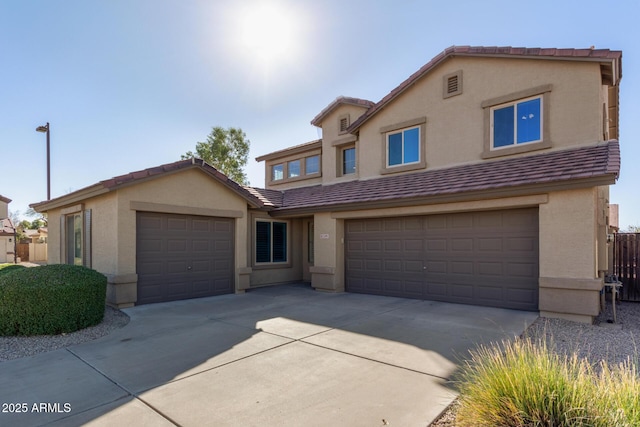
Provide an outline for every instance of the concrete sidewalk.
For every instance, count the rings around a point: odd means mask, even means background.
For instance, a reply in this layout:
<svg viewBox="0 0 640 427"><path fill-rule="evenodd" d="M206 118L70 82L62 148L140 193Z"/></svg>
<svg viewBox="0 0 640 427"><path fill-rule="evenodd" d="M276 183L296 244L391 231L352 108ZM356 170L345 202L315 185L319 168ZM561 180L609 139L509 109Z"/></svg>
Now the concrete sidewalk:
<svg viewBox="0 0 640 427"><path fill-rule="evenodd" d="M142 306L124 310L131 318L129 325L98 340L30 357L0 363L1 391L0 425L33 426L49 423L61 426L88 425L273 426L426 426L456 397L449 380L461 358L475 345L518 335L537 318L537 313L365 295L319 293L305 286L281 286L259 289L241 294Z"/></svg>

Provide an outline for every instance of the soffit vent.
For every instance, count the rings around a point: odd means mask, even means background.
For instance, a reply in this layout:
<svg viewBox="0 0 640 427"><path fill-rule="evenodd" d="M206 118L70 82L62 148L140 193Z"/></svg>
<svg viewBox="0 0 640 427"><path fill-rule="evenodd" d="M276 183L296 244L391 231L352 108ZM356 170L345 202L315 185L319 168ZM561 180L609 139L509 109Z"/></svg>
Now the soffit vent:
<svg viewBox="0 0 640 427"><path fill-rule="evenodd" d="M340 132L345 132L349 126L349 118L347 117L341 117L339 120L339 126Z"/></svg>
<svg viewBox="0 0 640 427"><path fill-rule="evenodd" d="M444 76L443 97L446 98L461 94L462 92L462 70Z"/></svg>

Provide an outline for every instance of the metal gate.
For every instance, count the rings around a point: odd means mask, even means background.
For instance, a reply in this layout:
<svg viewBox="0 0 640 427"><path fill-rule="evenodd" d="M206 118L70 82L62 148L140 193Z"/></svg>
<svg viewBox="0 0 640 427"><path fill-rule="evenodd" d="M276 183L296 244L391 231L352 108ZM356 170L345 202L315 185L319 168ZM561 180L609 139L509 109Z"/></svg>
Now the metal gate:
<svg viewBox="0 0 640 427"><path fill-rule="evenodd" d="M640 233L616 233L614 241L614 254L613 258L614 266L614 273L623 284L621 299L628 301L640 301Z"/></svg>

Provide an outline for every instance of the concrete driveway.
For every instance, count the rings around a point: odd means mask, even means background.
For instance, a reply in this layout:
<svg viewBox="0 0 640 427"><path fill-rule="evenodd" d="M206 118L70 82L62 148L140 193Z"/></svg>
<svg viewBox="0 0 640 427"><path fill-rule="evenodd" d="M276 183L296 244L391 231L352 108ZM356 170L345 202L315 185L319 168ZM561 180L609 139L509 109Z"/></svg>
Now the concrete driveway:
<svg viewBox="0 0 640 427"><path fill-rule="evenodd" d="M455 398L456 392L448 381L466 352L475 345L518 335L538 317L536 313L367 295L319 293L306 286L293 285L258 289L242 294L142 306L124 310L132 319L128 325L98 340L30 357L0 363L0 425L30 426L51 423L55 426L83 425L190 426L427 426Z"/></svg>

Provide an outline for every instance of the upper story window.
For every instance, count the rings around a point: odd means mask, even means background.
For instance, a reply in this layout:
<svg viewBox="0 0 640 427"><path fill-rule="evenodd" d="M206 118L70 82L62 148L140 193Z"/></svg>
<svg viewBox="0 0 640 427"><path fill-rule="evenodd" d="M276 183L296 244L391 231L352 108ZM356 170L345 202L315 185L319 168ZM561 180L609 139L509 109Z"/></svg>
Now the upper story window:
<svg viewBox="0 0 640 427"><path fill-rule="evenodd" d="M289 161L288 164L288 171L287 175L289 178L293 178L298 177L301 175L301 164L300 160L295 160L293 161Z"/></svg>
<svg viewBox="0 0 640 427"><path fill-rule="evenodd" d="M316 177L320 175L321 171L321 163L320 154L314 154L305 156L302 154L297 158L292 156L287 159L277 160L281 163L272 164L269 166L270 170L270 183L282 183Z"/></svg>
<svg viewBox="0 0 640 427"><path fill-rule="evenodd" d="M305 173L306 175L315 174L320 172L320 158L319 154L314 156L306 157L305 160Z"/></svg>
<svg viewBox="0 0 640 427"><path fill-rule="evenodd" d="M273 181L282 180L284 177L284 165L282 164L277 164L272 166L272 171L271 180Z"/></svg>
<svg viewBox="0 0 640 427"><path fill-rule="evenodd" d="M549 117L549 109L552 86L549 84L535 87L484 101L480 104L484 110L485 123L483 159L490 158L550 148L552 145L550 136Z"/></svg>
<svg viewBox="0 0 640 427"><path fill-rule="evenodd" d="M353 147L349 147L342 150L342 175L354 174L356 171L356 149L354 145Z"/></svg>
<svg viewBox="0 0 640 427"><path fill-rule="evenodd" d="M420 128L417 126L394 132L387 133L387 167L405 165L420 162Z"/></svg>
<svg viewBox="0 0 640 427"><path fill-rule="evenodd" d="M542 96L538 96L490 108L491 109L492 149L497 149L522 144L540 142L542 138L543 115Z"/></svg>
<svg viewBox="0 0 640 427"><path fill-rule="evenodd" d="M422 169L426 168L426 117L419 117L414 119L403 122L382 127L380 130L382 137L382 165L381 174L388 174Z"/></svg>

